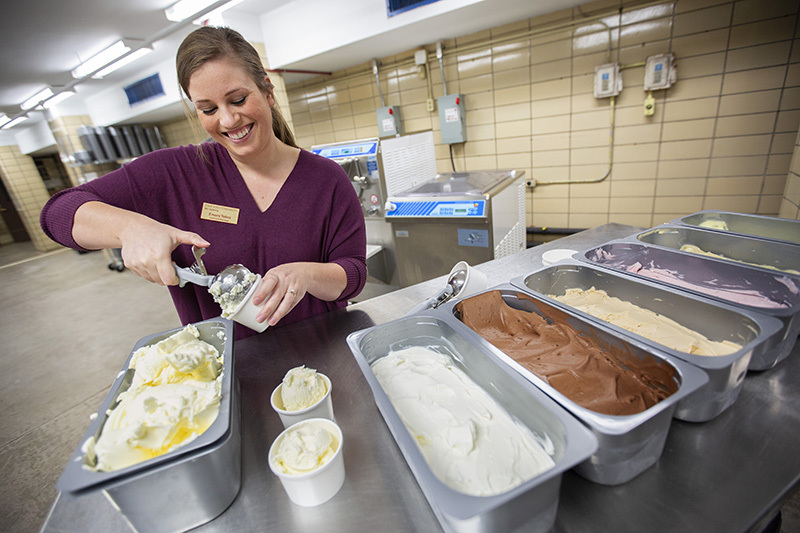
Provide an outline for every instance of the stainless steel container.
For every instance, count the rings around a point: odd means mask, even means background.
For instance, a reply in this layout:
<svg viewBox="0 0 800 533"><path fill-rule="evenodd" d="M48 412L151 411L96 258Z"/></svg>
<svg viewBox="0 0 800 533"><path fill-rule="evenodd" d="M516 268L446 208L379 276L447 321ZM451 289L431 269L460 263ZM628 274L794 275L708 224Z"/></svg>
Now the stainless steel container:
<svg viewBox="0 0 800 533"><path fill-rule="evenodd" d="M696 247L706 252L722 256L720 259L742 264L774 273L777 271L800 276L800 247L782 242L757 238L687 226L665 224L647 230L638 234L637 239L646 244L678 250L687 245Z"/></svg>
<svg viewBox="0 0 800 533"><path fill-rule="evenodd" d="M130 159L132 155L129 147L121 128L109 126L106 129L114 142L114 145L121 159Z"/></svg>
<svg viewBox="0 0 800 533"><path fill-rule="evenodd" d="M636 279L605 269L569 260L511 280L512 285L534 292L553 306L565 308L589 321L599 321L606 324L622 337L630 337L635 342L649 345L671 356L679 358L703 369L710 380L694 393L678 402L673 416L681 420L699 422L710 420L722 412L735 402L742 388L751 356L758 356L774 344L773 338L783 326L778 319L709 300L687 292L677 291L651 281ZM587 290L593 287L602 290L612 296L671 319L715 341L727 340L742 345L740 349L727 355L705 356L678 351L552 299L548 295L563 296L570 287Z"/></svg>
<svg viewBox="0 0 800 533"><path fill-rule="evenodd" d="M110 134L105 127L97 126L94 128L96 136L99 140L107 159L111 161L121 158L112 139Z"/></svg>
<svg viewBox="0 0 800 533"><path fill-rule="evenodd" d="M165 532L185 531L210 521L228 508L238 494L241 483L241 440L238 383L235 378L233 351L233 323L227 320L216 318L195 324L200 332L200 339L216 347L223 356L223 373L219 414L210 427L194 440L164 455L112 472L93 472L84 466L87 461L82 446L90 437L98 437L107 418L107 413L116 403L118 396L130 385L133 372L129 367L130 357L112 385L109 392L57 483L57 487L65 498L75 498L101 489L136 531ZM179 328L143 338L136 343L130 355L141 347L156 343L182 330Z"/></svg>
<svg viewBox="0 0 800 533"><path fill-rule="evenodd" d="M696 226L713 221L723 221L729 229L723 230L712 228L716 231L726 231L731 233L758 237L766 239L786 242L794 244L800 244L800 221L780 218L713 210L706 210L671 221L670 223Z"/></svg>
<svg viewBox="0 0 800 533"><path fill-rule="evenodd" d="M761 354L754 354L749 365L749 370L765 370L771 368L790 354L800 332L800 277L768 272L757 268L689 253L641 244L634 238L615 240L585 252L581 260L617 270L640 279L653 279L628 270L638 264L655 271L660 278L655 280L659 283L751 311L775 317L782 321L783 327ZM772 301L780 303L786 307L768 307L766 303L739 303L730 291L739 291L742 296L765 297Z"/></svg>
<svg viewBox="0 0 800 533"><path fill-rule="evenodd" d="M518 531L535 532L551 530L555 521L562 473L594 454L598 442L591 433L548 397L518 374L501 364L489 353L457 332L452 326L458 325L452 316L431 311L436 316L415 315L349 334L347 342L372 391L376 403L399 448L444 530L461 532ZM436 347L440 351L451 356L452 360L514 417L538 435L549 437L553 444L555 466L505 493L484 497L472 496L453 490L436 477L377 380L370 365L390 352L412 346Z"/></svg>
<svg viewBox="0 0 800 533"><path fill-rule="evenodd" d="M135 133L134 132L133 126L128 125L120 127L129 150L132 157L137 157L142 155L147 152L140 146Z"/></svg>
<svg viewBox="0 0 800 533"><path fill-rule="evenodd" d="M94 127L85 125L77 127L77 132L82 145L86 151L90 153L93 162L106 162L108 159L96 134Z"/></svg>
<svg viewBox="0 0 800 533"><path fill-rule="evenodd" d="M679 402L701 388L709 380L704 371L679 359L674 359L643 343L635 343L628 337L624 337L606 325L586 320L576 313L566 311L572 318L570 324L579 334L598 339L602 345L620 349L641 358L654 357L675 369L678 387L676 392L642 412L626 416L618 416L601 414L579 405L491 344L461 322L458 329L468 339L516 370L566 409L587 426L597 438L599 445L597 452L576 467L575 471L582 476L599 484L616 485L629 481L654 464L661 455L675 409ZM556 308L537 296L507 284L490 289L500 291L505 302L510 306L549 318L555 312L564 312L563 308ZM441 307L443 312L457 315L458 302L450 302Z"/></svg>

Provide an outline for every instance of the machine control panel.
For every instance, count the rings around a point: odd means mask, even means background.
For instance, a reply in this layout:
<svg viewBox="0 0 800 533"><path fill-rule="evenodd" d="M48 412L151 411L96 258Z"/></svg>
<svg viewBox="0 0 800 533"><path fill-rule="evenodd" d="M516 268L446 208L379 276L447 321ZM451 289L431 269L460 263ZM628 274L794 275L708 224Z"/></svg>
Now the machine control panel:
<svg viewBox="0 0 800 533"><path fill-rule="evenodd" d="M328 158L337 158L357 156L368 155L375 155L377 152L378 142L369 142L365 143L339 146L327 146L320 148L313 148L312 153Z"/></svg>
<svg viewBox="0 0 800 533"><path fill-rule="evenodd" d="M427 218L481 218L486 216L486 200L454 201L407 201L395 199L387 204L386 218L406 217Z"/></svg>

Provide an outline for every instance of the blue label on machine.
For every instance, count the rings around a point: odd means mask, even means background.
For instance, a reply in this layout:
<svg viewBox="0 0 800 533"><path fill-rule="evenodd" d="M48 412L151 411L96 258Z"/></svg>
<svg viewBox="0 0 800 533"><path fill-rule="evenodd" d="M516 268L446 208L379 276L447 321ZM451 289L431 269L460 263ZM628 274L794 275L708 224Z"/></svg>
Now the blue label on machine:
<svg viewBox="0 0 800 533"><path fill-rule="evenodd" d="M312 149L312 153L328 158L348 157L366 155L373 155L377 153L377 142L373 142L371 143L366 143L342 146L331 146L314 149Z"/></svg>
<svg viewBox="0 0 800 533"><path fill-rule="evenodd" d="M485 200L476 200L474 201L393 201L396 207L394 210L385 212L387 217L431 217L436 218L485 217Z"/></svg>
<svg viewBox="0 0 800 533"><path fill-rule="evenodd" d="M462 246L485 247L489 247L489 235L488 230L466 229L458 228L458 244Z"/></svg>

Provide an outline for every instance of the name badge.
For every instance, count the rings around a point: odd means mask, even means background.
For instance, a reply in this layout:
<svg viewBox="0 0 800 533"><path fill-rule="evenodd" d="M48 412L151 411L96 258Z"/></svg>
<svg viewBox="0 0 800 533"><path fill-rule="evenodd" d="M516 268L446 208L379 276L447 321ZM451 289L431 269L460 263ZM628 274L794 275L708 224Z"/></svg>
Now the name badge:
<svg viewBox="0 0 800 533"><path fill-rule="evenodd" d="M238 223L239 209L225 206L208 203L204 202L201 213L201 219L236 225Z"/></svg>

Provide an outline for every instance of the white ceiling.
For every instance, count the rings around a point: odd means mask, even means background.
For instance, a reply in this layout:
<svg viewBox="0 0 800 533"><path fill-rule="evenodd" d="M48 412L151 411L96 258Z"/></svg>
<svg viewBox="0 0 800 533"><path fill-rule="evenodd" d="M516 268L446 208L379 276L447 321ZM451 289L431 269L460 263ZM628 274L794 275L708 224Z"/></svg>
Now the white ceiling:
<svg viewBox="0 0 800 533"><path fill-rule="evenodd" d="M34 1L18 0L4 3L0 23L0 112L12 117L20 113L19 104L46 86L63 86L73 81L70 72L82 59L86 59L121 38L147 40L175 25L165 18L163 11L177 0L56 0ZM445 32L441 24L421 23L386 36L375 36L331 50L320 50L292 64L280 65L284 68L335 70L439 40ZM441 0L470 7L448 16L447 31L451 36L463 35L498 24L497 15L492 19L476 11L475 6L480 4L487 13L508 11L503 23L582 3L587 0ZM128 77L135 72L172 58L182 38L196 27L187 24L154 43L155 52L100 80L88 80L79 84L78 93L84 98ZM307 9L311 0L245 0L231 11L232 15L260 21L258 27L268 27L270 18L264 15L276 9L297 9L296 16L290 16L289 20L297 20L297 38L307 42L310 33L304 31L303 8ZM352 0L328 0L323 5L339 10L352 5ZM371 9L385 11L385 0L361 0L362 4L369 4ZM30 120L8 131L17 131L36 120ZM517 11L503 9L512 5Z"/></svg>

